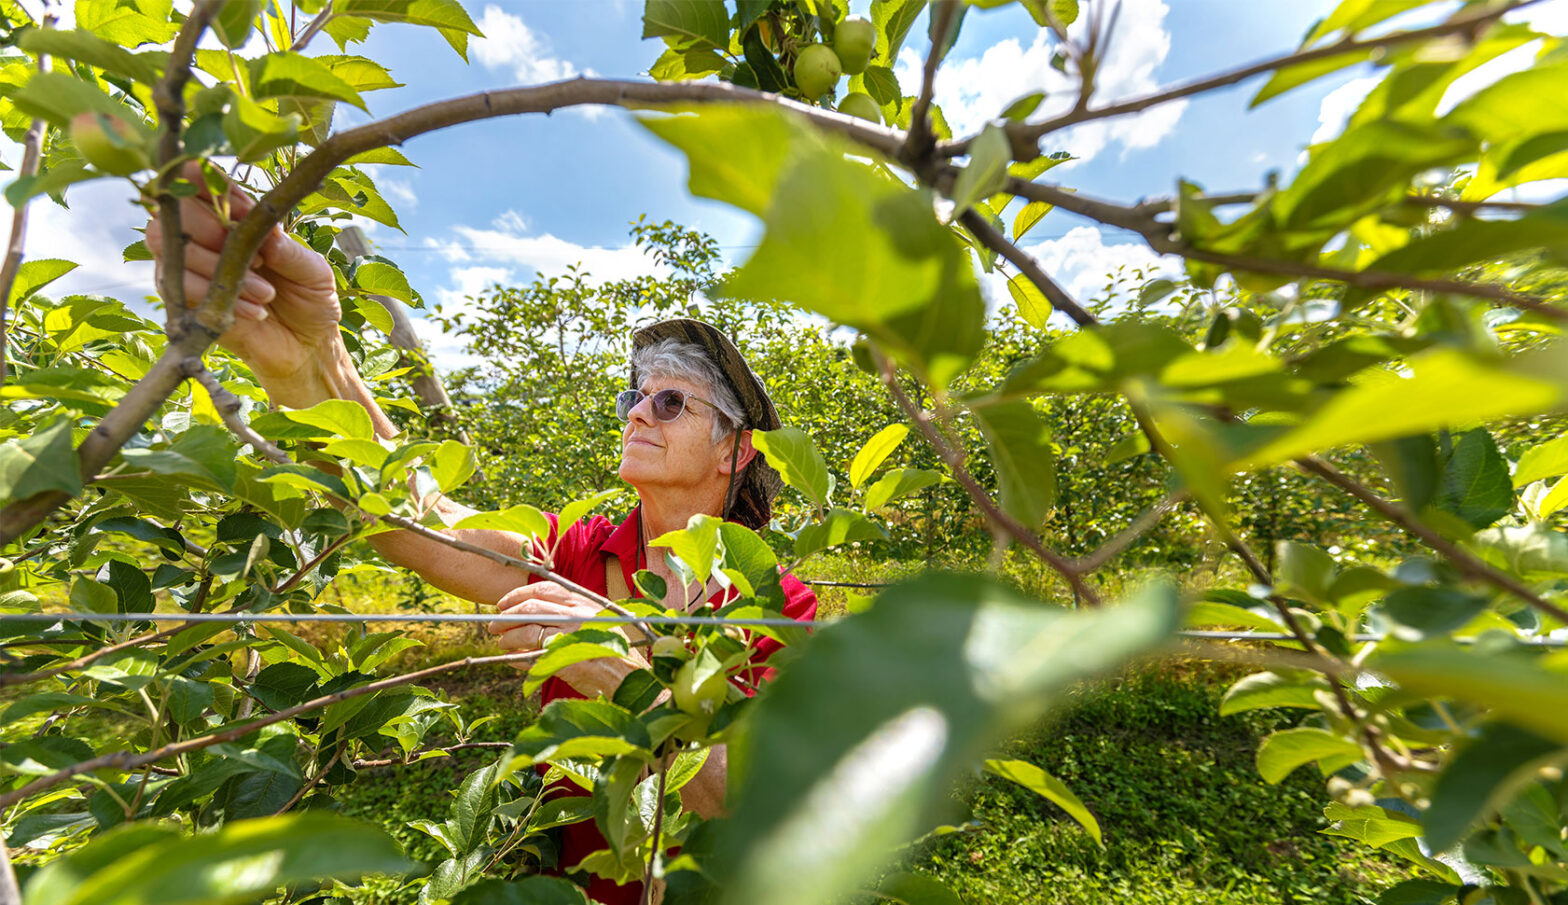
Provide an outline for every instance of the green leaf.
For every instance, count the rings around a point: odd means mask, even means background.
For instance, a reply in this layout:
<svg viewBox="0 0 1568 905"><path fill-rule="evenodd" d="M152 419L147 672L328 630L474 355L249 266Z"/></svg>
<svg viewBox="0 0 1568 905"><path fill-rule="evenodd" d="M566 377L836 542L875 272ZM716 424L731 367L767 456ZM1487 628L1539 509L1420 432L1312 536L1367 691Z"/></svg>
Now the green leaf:
<svg viewBox="0 0 1568 905"><path fill-rule="evenodd" d="M313 812L227 823L215 831L188 836L162 831L153 836L148 826L132 824L103 834L79 850L46 865L28 883L28 901L34 905L135 905L230 902L269 894L279 886L328 878L348 881L372 873L400 874L416 867L382 827L323 812Z"/></svg>
<svg viewBox="0 0 1568 905"><path fill-rule="evenodd" d="M1394 624L1391 634L1405 640L1419 641L1428 637L1446 635L1466 625L1486 608L1487 600L1449 587L1409 587L1394 591L1383 600L1377 611Z"/></svg>
<svg viewBox="0 0 1568 905"><path fill-rule="evenodd" d="M699 513L691 517L686 528L666 533L647 542L649 547L667 547L688 566L696 577L696 582L705 586L712 572L715 558L718 548L718 529L723 520Z"/></svg>
<svg viewBox="0 0 1568 905"><path fill-rule="evenodd" d="M1477 533L1470 541L1486 560L1529 579L1568 575L1568 533L1553 530L1543 525L1534 524L1526 526L1490 528Z"/></svg>
<svg viewBox="0 0 1568 905"><path fill-rule="evenodd" d="M852 542L885 539L886 532L859 512L836 508L827 512L821 520L815 521L801 530L795 540L794 551L797 558L803 558L832 547Z"/></svg>
<svg viewBox="0 0 1568 905"><path fill-rule="evenodd" d="M1529 448L1521 455L1512 477L1512 485L1517 488L1541 479L1568 473L1568 435Z"/></svg>
<svg viewBox="0 0 1568 905"><path fill-rule="evenodd" d="M892 469L867 489L864 500L867 510L875 510L946 479L940 472L914 468Z"/></svg>
<svg viewBox="0 0 1568 905"><path fill-rule="evenodd" d="M1244 457L1242 468L1255 468L1352 443L1363 443L1448 428L1467 427L1490 420L1538 413L1560 407L1568 396L1568 374L1561 373L1561 362L1551 359L1563 352L1554 348L1499 362L1480 359L1453 349L1437 349L1409 359L1407 375L1380 370L1357 375L1351 387L1339 392L1293 427Z"/></svg>
<svg viewBox="0 0 1568 905"><path fill-rule="evenodd" d="M1013 239L1016 243L1047 214L1054 208L1053 204L1041 201L1032 201L1019 210L1014 220L1013 227Z"/></svg>
<svg viewBox="0 0 1568 905"><path fill-rule="evenodd" d="M894 423L885 427L871 438L866 443L855 456L850 465L848 475L852 488L859 489L871 475L904 440L910 430L906 425Z"/></svg>
<svg viewBox="0 0 1568 905"><path fill-rule="evenodd" d="M876 43L875 62L891 67L909 31L926 7L929 0L871 0L870 18L880 31L880 38Z"/></svg>
<svg viewBox="0 0 1568 905"><path fill-rule="evenodd" d="M745 29L742 45L746 62L756 79L758 90L774 93L783 93L789 86L789 80L773 54L767 47L757 27Z"/></svg>
<svg viewBox="0 0 1568 905"><path fill-rule="evenodd" d="M1556 741L1559 745L1568 745L1568 675L1524 651L1503 656L1461 649L1456 646L1432 645L1378 654L1368 665L1397 683L1404 690L1421 695L1446 697L1490 708L1494 717Z"/></svg>
<svg viewBox="0 0 1568 905"><path fill-rule="evenodd" d="M1507 75L1460 102L1444 117L1444 122L1463 127L1481 139L1493 145L1518 141L1535 136L1568 131L1568 115L1556 101L1568 88L1568 65L1558 63L1554 65L1541 65Z"/></svg>
<svg viewBox="0 0 1568 905"><path fill-rule="evenodd" d="M977 201L998 192L1005 185L1008 174L1007 169L1012 157L1011 146L1004 131L999 125L993 123L987 125L972 143L970 161L958 174L950 196L954 206L951 216L955 220Z"/></svg>
<svg viewBox="0 0 1568 905"><path fill-rule="evenodd" d="M1236 627L1254 629L1266 632L1281 632L1286 629L1273 617L1243 604L1244 600L1259 604L1243 592L1214 589L1209 592L1206 599L1196 602L1190 607L1184 620L1184 627L1194 628Z"/></svg>
<svg viewBox="0 0 1568 905"><path fill-rule="evenodd" d="M451 905L589 905L582 888L560 877L529 876L520 880L509 882L496 879L485 879L460 891L452 898Z"/></svg>
<svg viewBox="0 0 1568 905"><path fill-rule="evenodd" d="M353 277L354 286L367 292L395 299L406 304L413 304L412 290L405 275L394 266L378 261L363 261L355 269Z"/></svg>
<svg viewBox="0 0 1568 905"><path fill-rule="evenodd" d="M1329 15L1318 21L1303 42L1303 47L1307 47L1339 31L1345 31L1352 35L1364 29L1415 8L1426 4L1429 0L1341 0Z"/></svg>
<svg viewBox="0 0 1568 905"><path fill-rule="evenodd" d="M798 428L785 427L774 431L753 431L753 443L766 458L769 465L778 470L785 483L803 494L819 508L827 506L829 490L829 477L825 461L810 437Z"/></svg>
<svg viewBox="0 0 1568 905"><path fill-rule="evenodd" d="M212 31L227 48L238 49L243 46L254 29L256 21L261 11L261 0L231 0L223 4L211 23Z"/></svg>
<svg viewBox="0 0 1568 905"><path fill-rule="evenodd" d="M13 308L50 283L76 269L76 263L60 259L36 259L22 263L18 271L10 293L9 305Z"/></svg>
<svg viewBox="0 0 1568 905"><path fill-rule="evenodd" d="M140 132L146 133L146 128L141 119L124 104L116 100L92 83L59 72L35 73L22 88L11 93L10 97L16 108L30 115L42 118L63 130L68 128L70 120L79 113L92 112L113 116Z"/></svg>
<svg viewBox="0 0 1568 905"><path fill-rule="evenodd" d="M232 98L222 120L223 132L238 159L244 162L255 162L263 159L274 150L296 143L300 136L301 116L294 112L282 117L245 97L236 93Z"/></svg>
<svg viewBox="0 0 1568 905"><path fill-rule="evenodd" d="M876 890L876 901L884 901L899 905L964 905L963 900L953 891L935 878L922 874L906 871L899 871L890 874L881 881Z"/></svg>
<svg viewBox="0 0 1568 905"><path fill-rule="evenodd" d="M1039 412L1026 402L1014 401L973 409L973 415L986 441L991 461L997 475L1001 508L1027 527L1033 529L1043 523L1054 502L1056 490L1056 454L1050 431Z"/></svg>
<svg viewBox="0 0 1568 905"><path fill-rule="evenodd" d="M374 429L369 415L365 407L353 401L332 399L323 401L309 408L296 410L284 409L254 418L251 426L268 439L277 440L315 440L341 437L374 440Z"/></svg>
<svg viewBox="0 0 1568 905"><path fill-rule="evenodd" d="M1402 194L1409 179L1426 170L1460 162L1477 151L1476 141L1464 132L1427 125L1386 121L1375 121L1352 127L1332 142L1319 147L1289 186L1276 194L1270 204L1279 223L1289 229L1310 229L1347 225L1358 216L1396 199Z"/></svg>
<svg viewBox="0 0 1568 905"><path fill-rule="evenodd" d="M1437 499L1433 502L1438 508L1455 515L1477 529L1485 528L1512 511L1515 502L1508 468L1489 432L1480 427L1460 434L1444 467Z"/></svg>
<svg viewBox="0 0 1568 905"><path fill-rule="evenodd" d="M1452 272L1471 266L1533 249L1561 247L1568 239L1568 203L1560 201L1513 219L1503 220L1466 218L1450 228L1433 231L1383 255L1367 265L1367 269L1386 272L1424 274Z"/></svg>
<svg viewBox="0 0 1568 905"><path fill-rule="evenodd" d="M29 28L17 33L16 42L22 49L34 54L43 54L77 60L108 72L125 77L146 85L152 85L163 74L144 57L130 52L120 46L89 31L78 29L72 30Z"/></svg>
<svg viewBox="0 0 1568 905"><path fill-rule="evenodd" d="M568 530L585 516L603 504L622 495L623 491L619 489L612 489L594 494L587 498L569 503L557 515L558 533L563 536Z"/></svg>
<svg viewBox="0 0 1568 905"><path fill-rule="evenodd" d="M940 387L969 365L983 342L984 305L966 256L954 236L937 222L929 194L911 189L847 155L863 156L865 152L831 136L821 135L786 112L772 109L733 110L705 109L697 120L712 119L706 126L668 120L649 128L689 153L693 192L719 198L764 216L766 228L761 246L720 288L724 295L749 299L789 299L831 319L863 330L910 368Z"/></svg>
<svg viewBox="0 0 1568 905"><path fill-rule="evenodd" d="M1328 691L1329 685L1320 675L1304 670L1255 672L1243 678L1227 690L1220 703L1219 712L1221 716L1262 708L1286 707L1319 710L1318 693Z"/></svg>
<svg viewBox="0 0 1568 905"><path fill-rule="evenodd" d="M80 470L72 439L72 424L70 418L61 418L28 437L7 441L0 449L0 500L11 501L25 499L40 493L60 491L74 496L82 490Z"/></svg>
<svg viewBox="0 0 1568 905"><path fill-rule="evenodd" d="M1016 304L1020 315L1027 323L1039 330L1047 330L1050 316L1055 312L1050 302L1034 282L1021 273L1010 278L1007 284L1008 290Z"/></svg>
<svg viewBox="0 0 1568 905"><path fill-rule="evenodd" d="M648 754L649 739L646 728L630 711L604 701L556 700L547 705L535 723L522 731L517 737L514 762L509 769L545 761L578 757L613 756L630 753Z"/></svg>
<svg viewBox="0 0 1568 905"><path fill-rule="evenodd" d="M875 607L822 627L757 703L745 752L731 753L731 776L738 803L719 842L718 866L736 865L734 876L714 877L727 891L726 901L756 905L833 901L871 871L890 849L927 828L946 807L950 785L1005 735L1035 721L1083 679L1111 669L1168 638L1177 626L1177 606L1172 589L1159 585L1122 605L1074 614L1027 599L980 575L929 575L885 590Z"/></svg>
<svg viewBox="0 0 1568 905"><path fill-rule="evenodd" d="M232 436L227 430L210 425L196 425L176 436L174 442L164 449L127 449L122 451L123 458L132 466L165 475L182 475L197 478L216 488L227 491L233 489L237 478L237 449Z"/></svg>
<svg viewBox="0 0 1568 905"><path fill-rule="evenodd" d="M987 772L1008 780L1033 791L1060 807L1086 830L1103 847L1103 838L1098 822L1081 801L1064 783L1035 765L1023 761L990 759L985 762L984 767Z"/></svg>
<svg viewBox="0 0 1568 905"><path fill-rule="evenodd" d="M671 37L703 41L717 48L728 48L730 18L722 0L646 0L643 16L642 38Z"/></svg>
<svg viewBox="0 0 1568 905"><path fill-rule="evenodd" d="M476 513L460 520L451 527L458 529L486 529L515 532L524 536L542 539L548 538L550 531L550 524L543 512L531 505L519 504L500 511Z"/></svg>
<svg viewBox="0 0 1568 905"><path fill-rule="evenodd" d="M1256 753L1257 770L1268 783L1277 785L1297 768L1308 763L1319 762L1324 774L1361 759L1362 751L1357 743L1321 729L1311 728L1297 728L1275 732L1264 739Z"/></svg>
<svg viewBox="0 0 1568 905"><path fill-rule="evenodd" d="M1369 58L1372 52L1369 48L1329 56L1277 69L1263 86L1253 97L1248 106L1250 110L1273 98L1327 75L1355 65Z"/></svg>
<svg viewBox="0 0 1568 905"><path fill-rule="evenodd" d="M450 492L463 484L473 475L477 467L473 451L469 446L454 440L445 440L436 450L431 461L431 473L443 493Z"/></svg>
<svg viewBox="0 0 1568 905"><path fill-rule="evenodd" d="M335 16L349 16L383 22L397 22L426 26L478 37L484 37L457 0L331 0Z"/></svg>
<svg viewBox="0 0 1568 905"><path fill-rule="evenodd" d="M1564 759L1560 746L1533 734L1503 724L1488 724L1476 738L1459 751L1445 767L1432 789L1431 803L1422 817L1427 842L1434 853L1447 851L1463 839L1480 819L1504 806L1528 784L1536 780L1539 767Z"/></svg>
<svg viewBox="0 0 1568 905"><path fill-rule="evenodd" d="M789 119L753 106L716 106L677 116L640 116L637 121L650 132L684 152L689 159L689 190L695 195L724 201L758 216L765 216L787 157L798 143L811 143L815 138L801 130Z"/></svg>
<svg viewBox="0 0 1568 905"><path fill-rule="evenodd" d="M1329 602L1332 598L1330 589L1338 573L1338 566L1327 553L1315 546L1292 541L1281 541L1276 544L1276 557L1278 564L1276 579L1280 590L1287 594L1299 595L1318 602Z"/></svg>
<svg viewBox="0 0 1568 905"><path fill-rule="evenodd" d="M158 2L133 3L122 0L78 0L74 8L75 25L78 29L96 34L106 40L125 47L134 47L144 44L163 44L173 40L179 28L178 21L170 21L171 4Z"/></svg>
<svg viewBox="0 0 1568 905"><path fill-rule="evenodd" d="M902 105L902 95L897 78L892 69L884 66L870 65L861 75L866 92L883 108L890 106L897 108Z"/></svg>

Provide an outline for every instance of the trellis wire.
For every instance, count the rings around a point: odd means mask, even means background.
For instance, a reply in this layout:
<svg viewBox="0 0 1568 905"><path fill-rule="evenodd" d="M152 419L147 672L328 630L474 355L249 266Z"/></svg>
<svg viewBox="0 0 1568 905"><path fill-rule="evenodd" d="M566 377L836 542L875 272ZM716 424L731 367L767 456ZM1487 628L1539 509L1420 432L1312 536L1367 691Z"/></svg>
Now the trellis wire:
<svg viewBox="0 0 1568 905"><path fill-rule="evenodd" d="M0 622L178 622L240 624L251 623L354 623L377 622L410 623L591 624L625 624L634 621L663 625L789 627L808 627L821 624L780 617L645 616L632 619L621 616L600 616L584 617L541 615L520 616L475 614L329 614L163 613L42 613L38 614L0 614ZM1182 630L1177 633L1184 638L1233 641L1295 641L1295 636L1281 632L1236 632L1201 630ZM1556 648L1568 646L1568 638L1515 638L1525 645ZM1348 639L1358 643L1384 641L1394 636L1358 632ZM1451 639L1459 643L1474 643L1475 638L1458 637Z"/></svg>

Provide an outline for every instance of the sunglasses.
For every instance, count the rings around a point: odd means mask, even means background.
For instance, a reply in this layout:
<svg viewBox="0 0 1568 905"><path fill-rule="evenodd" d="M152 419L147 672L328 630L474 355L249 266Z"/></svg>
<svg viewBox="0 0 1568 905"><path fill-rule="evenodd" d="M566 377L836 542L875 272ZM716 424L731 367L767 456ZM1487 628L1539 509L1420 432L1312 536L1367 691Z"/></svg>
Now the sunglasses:
<svg viewBox="0 0 1568 905"><path fill-rule="evenodd" d="M651 406L654 417L661 422L672 422L685 411L688 400L701 402L717 409L711 402L678 389L668 388L651 394ZM632 410L648 395L639 390L629 389L618 394L616 398L616 412L619 420L625 423L629 422Z"/></svg>

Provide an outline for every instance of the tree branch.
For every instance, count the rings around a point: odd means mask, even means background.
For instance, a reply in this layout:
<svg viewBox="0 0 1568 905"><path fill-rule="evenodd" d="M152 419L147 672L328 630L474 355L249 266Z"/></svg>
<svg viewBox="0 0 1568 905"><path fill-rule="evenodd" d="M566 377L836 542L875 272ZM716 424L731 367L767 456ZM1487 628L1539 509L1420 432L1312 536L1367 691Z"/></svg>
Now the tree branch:
<svg viewBox="0 0 1568 905"><path fill-rule="evenodd" d="M118 752L86 760L38 779L20 788L0 796L0 808L7 808L31 795L57 785L75 776L102 769L113 769L128 772L150 764L222 743L236 740L260 729L330 705L340 701L416 682L440 673L471 666L524 662L544 656L545 650L480 657L469 657L322 696L264 717L197 738L170 744L136 755L126 752Z"/></svg>
<svg viewBox="0 0 1568 905"><path fill-rule="evenodd" d="M159 289L165 304L166 333L172 340L182 332L186 311L184 284L184 255L186 238L183 234L179 199L170 191L178 176L178 162L184 152L181 132L185 110L183 92L189 77L197 44L221 6L223 0L198 0L174 40L163 79L153 88L152 96L158 115L160 132L157 156L158 173L154 183L159 212L163 245Z"/></svg>
<svg viewBox="0 0 1568 905"><path fill-rule="evenodd" d="M1487 6L1457 14L1445 22L1425 28L1398 31L1372 38L1357 40L1352 35L1330 45L1278 55L1252 64L1139 97L1129 99L1097 108L1076 109L1042 122L1014 124L1007 127L1015 147L1031 142L1037 148L1042 137L1071 126L1094 120L1140 112L1151 107L1232 85L1258 75L1329 58L1456 34L1476 35L1507 13L1535 4L1541 0L1521 0L1502 6ZM942 143L935 148L937 156L952 157L967 154L971 139Z"/></svg>
<svg viewBox="0 0 1568 905"><path fill-rule="evenodd" d="M1407 509L1381 497L1370 489L1344 474L1327 461L1314 455L1295 460L1297 468L1324 480L1355 498L1418 538L1444 557L1463 574L1508 592L1527 602L1534 608L1568 626L1568 611L1545 599L1513 576L1492 566L1469 551L1448 540L1426 525Z"/></svg>
<svg viewBox="0 0 1568 905"><path fill-rule="evenodd" d="M4 384L8 371L8 335L6 322L11 292L23 261L29 205L25 200L14 208L10 235L4 261L0 268L0 387ZM23 157L17 175L19 180L36 175L40 167L43 140L48 129L48 121L35 117L23 139ZM40 22L40 28L53 28L58 19L51 6ZM40 53L38 63L39 73L50 72L50 57Z"/></svg>
<svg viewBox="0 0 1568 905"><path fill-rule="evenodd" d="M1010 178L1005 191L1020 197L1045 202L1096 221L1140 234L1151 249L1158 252L1222 265L1229 269L1272 274L1304 279L1320 279L1371 290L1407 289L1459 294L1513 305L1555 320L1568 321L1568 312L1534 297L1523 295L1499 286L1468 281L1426 278L1413 275L1374 271L1350 271L1307 263L1221 253L1195 247L1174 237L1171 225L1155 219L1153 215L1163 209L1150 205L1126 206L1069 191L1059 186Z"/></svg>
<svg viewBox="0 0 1568 905"><path fill-rule="evenodd" d="M233 322L232 308L250 263L273 226L300 201L317 188L337 166L359 152L399 144L415 136L459 124L508 115L548 112L574 106L598 104L638 109L661 104L696 103L757 103L783 107L821 127L891 157L904 142L905 133L832 111L826 111L774 95L721 83L654 83L580 78L554 83L482 93L426 105L380 121L334 135L306 157L229 232L206 298L193 317L188 319L150 370L88 436L77 452L81 475L89 481L147 421L186 376L186 359L201 356ZM51 491L12 503L0 511L0 547L27 533L73 497L69 492ZM165 237L178 236L178 230L165 227Z"/></svg>
<svg viewBox="0 0 1568 905"><path fill-rule="evenodd" d="M322 29L334 15L332 6L329 4L311 20L295 39L290 49L296 52L301 52Z"/></svg>
<svg viewBox="0 0 1568 905"><path fill-rule="evenodd" d="M935 144L936 138L927 120L934 93L934 82L939 65L945 53L945 46L959 11L958 0L938 0L932 10L931 45L922 70L922 87L911 108L910 127L899 153L899 158L912 163L926 160Z"/></svg>
<svg viewBox="0 0 1568 905"><path fill-rule="evenodd" d="M1101 605L1099 594L1085 580L1069 559L1046 546L1028 529L998 507L986 491L965 467L965 455L936 429L929 413L917 407L898 382L896 373L887 358L875 353L883 382L904 414L915 426L992 524L1024 545L1061 575L1087 604L1097 607Z"/></svg>
<svg viewBox="0 0 1568 905"><path fill-rule="evenodd" d="M1098 319L1079 305L1070 294L1052 279L1034 257L1022 251L982 216L971 208L961 214L960 221L966 229L986 246L996 251L1012 264L1039 289L1055 310L1064 313L1080 326L1088 326L1098 323Z"/></svg>

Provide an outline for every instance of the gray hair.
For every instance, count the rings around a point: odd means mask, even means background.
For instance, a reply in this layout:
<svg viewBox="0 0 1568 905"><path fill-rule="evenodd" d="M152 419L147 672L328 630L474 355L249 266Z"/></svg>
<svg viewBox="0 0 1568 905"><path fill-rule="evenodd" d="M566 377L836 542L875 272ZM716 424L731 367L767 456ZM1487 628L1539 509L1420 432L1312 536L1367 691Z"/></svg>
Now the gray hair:
<svg viewBox="0 0 1568 905"><path fill-rule="evenodd" d="M688 380L700 387L703 399L712 403L722 417L714 417L711 439L716 442L730 432L744 425L745 419L742 406L719 368L707 355L702 346L673 339L664 339L633 351L631 359L632 373L645 380L653 376Z"/></svg>

